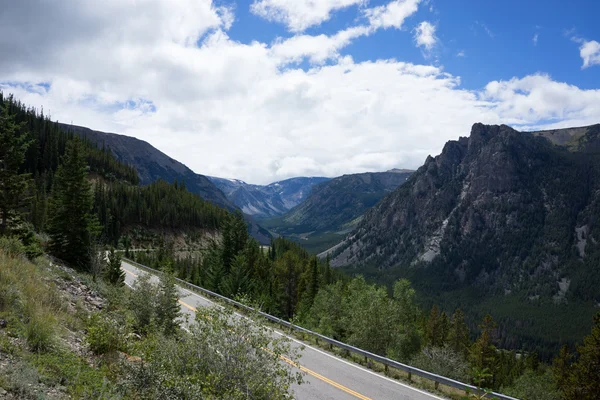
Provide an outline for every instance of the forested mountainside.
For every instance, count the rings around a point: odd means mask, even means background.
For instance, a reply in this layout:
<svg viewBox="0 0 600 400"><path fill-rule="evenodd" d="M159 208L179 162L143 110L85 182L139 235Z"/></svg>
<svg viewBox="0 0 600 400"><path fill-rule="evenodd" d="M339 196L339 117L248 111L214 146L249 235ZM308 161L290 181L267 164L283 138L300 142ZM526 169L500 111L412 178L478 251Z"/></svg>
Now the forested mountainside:
<svg viewBox="0 0 600 400"><path fill-rule="evenodd" d="M62 130L75 133L100 147L110 148L115 157L120 161L135 168L142 184L149 184L159 179L172 183L176 180L183 183L190 192L198 194L205 200L231 211L236 208L226 197L207 177L195 173L183 164L171 158L143 140L119 134L101 132L78 126L63 124L58 124Z"/></svg>
<svg viewBox="0 0 600 400"><path fill-rule="evenodd" d="M280 235L293 238L313 252L321 252L336 243L356 225L366 210L373 206L383 197L406 181L413 171L395 169L387 172L351 174L342 176L314 185L306 200L282 216L264 221L263 226Z"/></svg>
<svg viewBox="0 0 600 400"><path fill-rule="evenodd" d="M210 180L205 176L194 172L183 164L171 158L148 143L139 139L118 134L101 132L78 126L62 124L58 124L61 129L74 133L101 148L108 148L118 160L133 167L137 171L141 184L146 185L159 180L163 180L169 183L179 182L190 192L199 195L205 200L229 211L237 211L237 206L227 198L223 192ZM256 223L252 217L247 218L250 234L262 243L268 243L270 239L270 234Z"/></svg>
<svg viewBox="0 0 600 400"><path fill-rule="evenodd" d="M124 232L131 228L157 229L202 230L217 231L228 216L228 212L188 191L183 183L177 182L171 184L160 180L145 186L139 186L139 179L135 167L116 159L110 148L103 146L99 147L87 138L81 139L71 131L64 131L64 126L51 121L43 115L15 100L0 93L0 107L8 134L14 136L10 149L25 148L22 160L14 155L14 166L21 174L18 185L21 193L14 196L11 205L20 211L24 220L30 223L37 232L51 232L59 224L65 224L62 230L81 234L82 240L95 241L116 245ZM77 213L68 210L80 212L81 219L76 221L70 217ZM70 238L64 237L66 247ZM8 215L8 219L14 219L14 215Z"/></svg>
<svg viewBox="0 0 600 400"><path fill-rule="evenodd" d="M590 308L600 303L600 181L599 125L569 130L528 133L521 133L507 126L490 126L474 124L470 137L448 142L439 156L427 158L425 164L400 187L367 212L356 230L332 252L332 264L336 266L353 265L352 270L385 280L400 276L410 276L416 286L435 296L457 290L469 290L469 300L497 295L505 299L516 298L523 300L522 312L530 304L534 307L547 303L570 303L572 324L576 325L574 313L577 308L573 303L581 303ZM521 313L513 310L513 317Z"/></svg>
<svg viewBox="0 0 600 400"><path fill-rule="evenodd" d="M208 177L220 190L224 192L228 199L241 209L245 214L253 216L257 218L266 218L281 215L302 202L308 195L314 185L329 180L329 178L317 177L298 177L272 183L268 185L258 185L248 184L242 181L233 179L226 179L214 177Z"/></svg>

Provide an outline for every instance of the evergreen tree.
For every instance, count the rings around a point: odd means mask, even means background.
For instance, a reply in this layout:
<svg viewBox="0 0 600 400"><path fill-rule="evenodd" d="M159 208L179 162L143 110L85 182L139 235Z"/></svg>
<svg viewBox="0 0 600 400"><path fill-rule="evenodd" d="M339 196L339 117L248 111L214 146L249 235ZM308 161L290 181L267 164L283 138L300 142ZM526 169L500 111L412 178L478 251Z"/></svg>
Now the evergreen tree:
<svg viewBox="0 0 600 400"><path fill-rule="evenodd" d="M233 260L229 274L224 279L220 286L223 295L227 297L232 298L237 295L248 294L251 290L251 280L247 265L246 257L242 254L238 254Z"/></svg>
<svg viewBox="0 0 600 400"><path fill-rule="evenodd" d="M226 273L223 265L221 249L217 245L213 243L206 254L202 264L202 271L204 276L201 279L202 285L207 289L216 292L220 292L220 287Z"/></svg>
<svg viewBox="0 0 600 400"><path fill-rule="evenodd" d="M483 320L482 324L479 326L481 330L481 335L471 347L469 356L469 360L474 369L480 371L488 371L492 376L485 379L485 384L490 387L493 387L494 381L493 375L496 371L497 363L497 353L496 348L493 343L495 338L495 334L497 326L493 319L490 315L486 315Z"/></svg>
<svg viewBox="0 0 600 400"><path fill-rule="evenodd" d="M323 284L326 285L333 283L332 271L331 269L330 260L330 256L331 255L327 254L323 273Z"/></svg>
<svg viewBox="0 0 600 400"><path fill-rule="evenodd" d="M585 337L583 345L577 347L578 359L569 367L570 356L565 348L561 349L561 354L555 359L554 366L554 374L556 383L566 400L597 400L600 393L600 312L594 318L594 325L592 328L591 334Z"/></svg>
<svg viewBox="0 0 600 400"><path fill-rule="evenodd" d="M293 318L298 300L298 285L300 277L302 262L297 253L291 251L287 251L275 262L274 269L275 279L278 285L279 301L282 314L287 318Z"/></svg>
<svg viewBox="0 0 600 400"><path fill-rule="evenodd" d="M443 329L442 322L440 314L438 307L434 305L431 310L428 322L427 323L425 335L428 345L436 347L441 347L443 344Z"/></svg>
<svg viewBox="0 0 600 400"><path fill-rule="evenodd" d="M248 240L248 228L241 212L238 211L230 218L226 222L223 229L223 254L222 256L223 262L226 272L228 272L234 259L239 253L243 251Z"/></svg>
<svg viewBox="0 0 600 400"><path fill-rule="evenodd" d="M23 202L23 195L27 187L29 175L20 173L20 169L24 161L26 152L30 144L26 134L22 132L23 128L23 124L16 124L14 115L9 115L7 110L0 103L0 235L7 233L10 216L16 215L19 208Z"/></svg>
<svg viewBox="0 0 600 400"><path fill-rule="evenodd" d="M178 303L179 298L179 294L175 284L175 277L169 265L162 268L165 272L160 276L160 287L159 294L157 299L156 318L158 326L161 327L165 335L172 335L177 331L178 325L177 319L180 315L180 307Z"/></svg>
<svg viewBox="0 0 600 400"><path fill-rule="evenodd" d="M92 212L93 202L93 193L88 178L88 174L84 149L79 140L75 139L68 142L65 153L56 173L51 204L50 220L51 250L53 254L76 267L84 269L89 268L90 250L93 238L98 231L98 225L96 217Z"/></svg>
<svg viewBox="0 0 600 400"><path fill-rule="evenodd" d="M448 343L454 352L467 356L469 351L470 342L469 337L469 331L468 327L465 322L464 314L461 309L457 309L453 315L452 318L449 329L448 338Z"/></svg>
<svg viewBox="0 0 600 400"><path fill-rule="evenodd" d="M125 282L125 272L121 268L121 256L112 248L109 253L107 261L106 272L105 276L108 282L114 285L119 286L124 286Z"/></svg>

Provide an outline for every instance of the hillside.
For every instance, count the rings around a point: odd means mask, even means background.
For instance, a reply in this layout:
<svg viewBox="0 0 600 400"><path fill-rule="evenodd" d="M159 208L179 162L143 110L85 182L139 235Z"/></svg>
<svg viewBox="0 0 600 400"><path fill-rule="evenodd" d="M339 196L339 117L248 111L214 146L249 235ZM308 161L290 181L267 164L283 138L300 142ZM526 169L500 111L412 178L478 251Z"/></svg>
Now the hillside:
<svg viewBox="0 0 600 400"><path fill-rule="evenodd" d="M267 218L281 215L288 211L302 202L308 195L314 185L329 180L329 178L317 177L301 177L293 178L265 185L252 185L239 180L235 180L212 177L208 177L227 197L229 200L242 210L245 214L253 216L257 218Z"/></svg>
<svg viewBox="0 0 600 400"><path fill-rule="evenodd" d="M71 125L58 124L63 130L72 132L88 139L100 147L105 146L111 149L118 160L132 166L137 170L141 184L148 184L160 179L172 183L176 180L184 182L188 190L199 195L205 200L231 211L237 208L226 197L207 177L195 173L185 165L171 158L143 140L128 136L91 130L89 128Z"/></svg>
<svg viewBox="0 0 600 400"><path fill-rule="evenodd" d="M488 126L475 123L469 136L447 143L439 156L427 158L425 163L407 182L368 211L356 230L331 252L333 266L352 266L351 271L364 273L384 281L401 276L409 277L432 298L451 298L454 303L464 301L473 305L480 299L490 300L492 294L507 302L518 299L526 304L506 314L519 315L530 303L536 310L523 316L524 324L536 324L529 320L541 305L568 303L573 329L576 312L600 305L600 270L597 266L600 255L600 160L598 136L600 125L568 130L522 133L507 126ZM489 308L500 308L502 304L490 302ZM563 332L548 333L556 339Z"/></svg>
<svg viewBox="0 0 600 400"><path fill-rule="evenodd" d="M282 216L263 222L264 226L280 235L297 239L309 249L317 252L340 240L358 221L365 211L376 204L380 199L406 181L413 171L401 170L394 170L386 172L353 174L346 175L315 185L306 200Z"/></svg>
<svg viewBox="0 0 600 400"><path fill-rule="evenodd" d="M145 141L128 136L91 130L90 128L63 124L59 124L60 128L85 138L100 147L110 148L114 156L120 161L135 168L138 173L141 184L146 185L161 179L171 184L176 180L185 184L186 189L192 193L197 194L205 200L229 211L237 210L237 206L229 200L219 188L205 176L194 172L183 164L171 158ZM247 218L250 234L262 243L268 243L270 239L269 233L257 224L252 217Z"/></svg>

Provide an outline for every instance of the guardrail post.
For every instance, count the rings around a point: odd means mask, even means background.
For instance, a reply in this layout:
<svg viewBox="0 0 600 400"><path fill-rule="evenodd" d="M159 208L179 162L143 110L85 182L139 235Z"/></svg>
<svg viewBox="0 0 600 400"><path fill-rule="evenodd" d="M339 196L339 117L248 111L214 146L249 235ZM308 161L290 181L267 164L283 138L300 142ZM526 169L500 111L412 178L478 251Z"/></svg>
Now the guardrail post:
<svg viewBox="0 0 600 400"><path fill-rule="evenodd" d="M320 338L316 337L316 344L319 345L319 339Z"/></svg>
<svg viewBox="0 0 600 400"><path fill-rule="evenodd" d="M408 381L411 381L412 379L412 373L410 370L408 373Z"/></svg>
<svg viewBox="0 0 600 400"><path fill-rule="evenodd" d="M389 368L387 364L385 366L385 374L387 375L389 372Z"/></svg>
<svg viewBox="0 0 600 400"><path fill-rule="evenodd" d="M439 382L437 381L436 380L434 384L435 390L438 390L439 388Z"/></svg>

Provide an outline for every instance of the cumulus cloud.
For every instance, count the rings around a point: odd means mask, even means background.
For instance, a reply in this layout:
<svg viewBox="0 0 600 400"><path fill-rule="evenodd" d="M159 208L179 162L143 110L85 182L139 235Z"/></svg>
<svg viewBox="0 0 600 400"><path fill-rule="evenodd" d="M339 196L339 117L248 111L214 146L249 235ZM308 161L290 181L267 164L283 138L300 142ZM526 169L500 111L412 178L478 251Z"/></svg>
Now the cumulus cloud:
<svg viewBox="0 0 600 400"><path fill-rule="evenodd" d="M534 46L537 46L538 41L539 37L539 34L537 33L535 33L532 39L532 42Z"/></svg>
<svg viewBox="0 0 600 400"><path fill-rule="evenodd" d="M404 23L405 19L414 14L417 10L421 0L393 0L387 4L380 6L364 10L364 14L369 20L371 26L378 29L381 28L385 29L392 28L401 29Z"/></svg>
<svg viewBox="0 0 600 400"><path fill-rule="evenodd" d="M583 61L582 69L584 69L594 65L600 65L600 43L594 40L590 41L581 40L580 55Z"/></svg>
<svg viewBox="0 0 600 400"><path fill-rule="evenodd" d="M332 12L338 10L352 6L366 3L366 0L255 0L251 6L251 11L255 14L260 16L268 20L285 24L291 32L301 32L312 26L318 25L325 21L329 20Z"/></svg>
<svg viewBox="0 0 600 400"><path fill-rule="evenodd" d="M436 28L434 25L427 21L422 21L414 30L414 40L417 46L422 48L426 54L430 53L437 44L438 40L435 34Z"/></svg>
<svg viewBox="0 0 600 400"><path fill-rule="evenodd" d="M56 120L139 137L202 174L240 178L252 183L264 183L299 175L328 175L389 169L394 167L417 168L429 154L438 154L445 141L466 135L474 122L513 124L518 127L543 127L559 124L585 124L599 122L600 91L585 90L556 81L543 74L490 83L481 91L461 89L460 78L434 66L413 64L396 60L356 61L340 52L352 39L378 28L403 26L399 19L383 18L381 11L369 26L349 28L329 37L301 35L271 43L254 42L245 44L232 40L226 32L234 17L210 2L157 0L147 0L141 13L139 2L106 1L90 10L71 0L50 4L44 0L10 3L0 17L0 87L33 106L41 107ZM315 62L310 68L300 68L296 63L304 57Z"/></svg>

